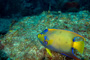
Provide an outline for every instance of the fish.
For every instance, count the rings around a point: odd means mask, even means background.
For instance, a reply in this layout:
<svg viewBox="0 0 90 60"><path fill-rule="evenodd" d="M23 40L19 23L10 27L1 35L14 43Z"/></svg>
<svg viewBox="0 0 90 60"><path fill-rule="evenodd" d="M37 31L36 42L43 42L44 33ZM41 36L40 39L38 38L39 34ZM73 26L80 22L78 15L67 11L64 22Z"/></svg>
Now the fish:
<svg viewBox="0 0 90 60"><path fill-rule="evenodd" d="M45 47L48 54L52 57L52 55L51 50L59 53L63 55L67 56L76 60L80 60L74 53L74 49L75 49L80 53L82 54L84 50L84 47L86 39L82 36L81 35L71 31L59 29L45 29L44 31L37 35L38 38L41 44ZM77 37L80 37L84 40L80 41L75 41L76 36Z"/></svg>

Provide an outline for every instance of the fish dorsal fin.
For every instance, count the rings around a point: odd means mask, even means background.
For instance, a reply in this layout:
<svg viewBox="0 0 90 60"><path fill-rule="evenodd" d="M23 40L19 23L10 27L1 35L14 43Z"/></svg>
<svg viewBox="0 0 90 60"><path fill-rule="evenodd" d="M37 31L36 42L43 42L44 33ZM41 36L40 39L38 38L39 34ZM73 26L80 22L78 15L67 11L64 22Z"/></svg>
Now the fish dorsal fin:
<svg viewBox="0 0 90 60"><path fill-rule="evenodd" d="M75 37L79 37L83 38L84 42L85 41L87 40L82 36L76 33L72 32L69 32L73 34L72 36Z"/></svg>
<svg viewBox="0 0 90 60"><path fill-rule="evenodd" d="M84 49L84 41L76 41L78 42L73 42L73 48L77 49L81 54L83 53Z"/></svg>
<svg viewBox="0 0 90 60"><path fill-rule="evenodd" d="M78 36L84 39L85 42L87 40L82 36L78 34L75 34Z"/></svg>
<svg viewBox="0 0 90 60"><path fill-rule="evenodd" d="M56 29L48 29L48 31L54 31L58 29Z"/></svg>

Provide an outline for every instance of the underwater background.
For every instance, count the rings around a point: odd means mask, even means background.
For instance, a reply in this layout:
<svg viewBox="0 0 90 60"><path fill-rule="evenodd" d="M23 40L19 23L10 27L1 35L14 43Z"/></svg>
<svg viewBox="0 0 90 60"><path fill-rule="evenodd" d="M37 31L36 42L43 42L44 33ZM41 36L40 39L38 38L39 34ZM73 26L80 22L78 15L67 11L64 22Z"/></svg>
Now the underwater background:
<svg viewBox="0 0 90 60"><path fill-rule="evenodd" d="M54 29L62 29L66 30L73 31L81 35L86 39L85 44L84 52L85 53L81 54L76 51L75 50L75 55L76 53L77 57L83 60L90 60L90 0L0 0L0 60L74 60L57 52L51 51L53 55L52 57L46 52L45 48L39 41L37 37L37 34L41 33L44 30L49 28Z"/></svg>

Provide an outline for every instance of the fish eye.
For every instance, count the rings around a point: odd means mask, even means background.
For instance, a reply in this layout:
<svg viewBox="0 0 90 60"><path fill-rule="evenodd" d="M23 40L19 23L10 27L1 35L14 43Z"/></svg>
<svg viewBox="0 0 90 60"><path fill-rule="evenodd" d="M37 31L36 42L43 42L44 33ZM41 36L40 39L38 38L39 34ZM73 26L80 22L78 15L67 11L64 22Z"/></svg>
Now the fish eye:
<svg viewBox="0 0 90 60"><path fill-rule="evenodd" d="M45 40L44 41L44 42L47 46L48 42Z"/></svg>

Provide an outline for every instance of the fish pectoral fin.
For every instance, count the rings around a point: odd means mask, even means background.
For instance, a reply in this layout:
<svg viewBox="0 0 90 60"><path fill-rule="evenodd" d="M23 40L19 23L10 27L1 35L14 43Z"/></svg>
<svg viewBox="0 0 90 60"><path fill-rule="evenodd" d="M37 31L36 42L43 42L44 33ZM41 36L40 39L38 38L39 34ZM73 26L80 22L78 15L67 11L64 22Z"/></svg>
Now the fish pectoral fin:
<svg viewBox="0 0 90 60"><path fill-rule="evenodd" d="M52 57L52 55L51 51L47 48L46 49L47 53Z"/></svg>
<svg viewBox="0 0 90 60"><path fill-rule="evenodd" d="M81 54L83 53L84 49L84 41L78 41L73 43L73 48L77 49Z"/></svg>
<svg viewBox="0 0 90 60"><path fill-rule="evenodd" d="M51 45L53 42L53 40L48 40L47 39L48 43L47 45Z"/></svg>

